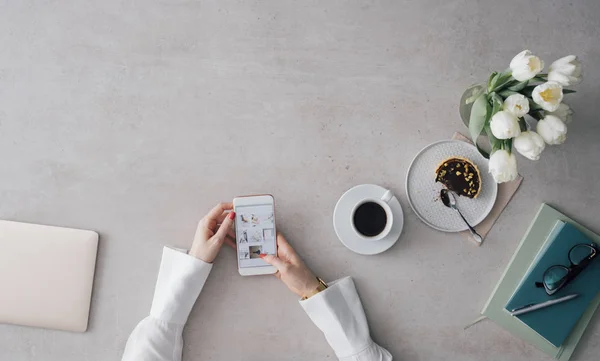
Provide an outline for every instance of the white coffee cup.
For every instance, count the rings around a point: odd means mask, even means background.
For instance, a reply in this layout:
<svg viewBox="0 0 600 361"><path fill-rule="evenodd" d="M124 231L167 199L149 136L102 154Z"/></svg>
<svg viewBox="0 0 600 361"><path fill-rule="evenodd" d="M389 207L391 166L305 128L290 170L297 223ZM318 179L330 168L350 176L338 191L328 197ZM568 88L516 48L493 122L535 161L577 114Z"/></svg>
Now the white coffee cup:
<svg viewBox="0 0 600 361"><path fill-rule="evenodd" d="M390 232L393 225L393 213L389 203L392 199L394 195L390 190L386 190L386 192L379 198L370 197L360 200L353 208L351 215L351 223L354 231L358 237L364 240L369 241L378 241L386 237ZM385 226L381 232L373 236L367 236L358 231L356 227L354 219L357 209L365 203L375 203L381 207L385 211L386 217L386 222Z"/></svg>

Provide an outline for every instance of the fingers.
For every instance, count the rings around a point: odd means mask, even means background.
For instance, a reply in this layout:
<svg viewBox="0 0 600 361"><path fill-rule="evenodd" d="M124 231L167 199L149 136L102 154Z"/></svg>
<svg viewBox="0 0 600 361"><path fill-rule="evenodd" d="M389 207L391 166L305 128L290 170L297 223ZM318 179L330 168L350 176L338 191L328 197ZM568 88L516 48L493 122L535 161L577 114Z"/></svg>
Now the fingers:
<svg viewBox="0 0 600 361"><path fill-rule="evenodd" d="M279 257L286 259L295 264L299 259L297 255L291 246L282 234L278 232L277 235L277 241L278 253Z"/></svg>
<svg viewBox="0 0 600 361"><path fill-rule="evenodd" d="M217 216L216 221L218 224L222 224L225 219L229 214L229 212L223 212L221 215Z"/></svg>
<svg viewBox="0 0 600 361"><path fill-rule="evenodd" d="M206 224L207 228L211 229L214 232L216 232L216 228L222 226L225 219L229 216L231 212L225 212L220 217L219 215L218 220L207 221L210 222ZM236 237L233 228L233 224L232 224L228 231L228 236L235 240Z"/></svg>
<svg viewBox="0 0 600 361"><path fill-rule="evenodd" d="M273 255L267 254L261 254L260 257L266 262L280 270L284 268L285 264L280 258Z"/></svg>
<svg viewBox="0 0 600 361"><path fill-rule="evenodd" d="M236 241L236 235L234 230L232 229L230 229L227 234L229 238L234 239L232 240Z"/></svg>
<svg viewBox="0 0 600 361"><path fill-rule="evenodd" d="M218 224L222 223L229 213L225 212L233 208L233 203L221 203L216 206L204 217L202 219L199 223L199 227L204 227L214 232L215 232Z"/></svg>
<svg viewBox="0 0 600 361"><path fill-rule="evenodd" d="M218 222L220 216L222 216L225 211L234 209L233 208L233 203L229 202L224 202L226 203L220 203L215 206L205 217L207 221L210 221L215 220Z"/></svg>
<svg viewBox="0 0 600 361"><path fill-rule="evenodd" d="M225 239L224 241L225 243L226 244L235 250L237 249L236 242L234 237L232 237L228 234Z"/></svg>
<svg viewBox="0 0 600 361"><path fill-rule="evenodd" d="M221 225L217 231L216 232L214 237L219 241L222 242L226 240L229 231L230 231L234 221L235 217L235 212L231 211L229 214L223 221Z"/></svg>
<svg viewBox="0 0 600 361"><path fill-rule="evenodd" d="M201 225L205 226L205 227L214 232L216 232L217 226L222 225L223 221L229 216L230 212L224 212L224 213L220 215L215 219L203 219L203 222L201 222Z"/></svg>

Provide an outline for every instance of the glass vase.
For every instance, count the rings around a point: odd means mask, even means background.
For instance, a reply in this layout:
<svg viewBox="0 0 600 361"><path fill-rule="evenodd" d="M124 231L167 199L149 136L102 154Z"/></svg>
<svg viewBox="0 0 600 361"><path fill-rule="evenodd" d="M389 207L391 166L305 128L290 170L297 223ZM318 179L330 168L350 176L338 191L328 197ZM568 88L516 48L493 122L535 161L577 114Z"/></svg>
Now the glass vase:
<svg viewBox="0 0 600 361"><path fill-rule="evenodd" d="M462 120L466 127L469 127L470 114L472 106L475 100L479 94L483 94L485 90L485 84L473 84L465 90L460 100L459 108L459 112Z"/></svg>

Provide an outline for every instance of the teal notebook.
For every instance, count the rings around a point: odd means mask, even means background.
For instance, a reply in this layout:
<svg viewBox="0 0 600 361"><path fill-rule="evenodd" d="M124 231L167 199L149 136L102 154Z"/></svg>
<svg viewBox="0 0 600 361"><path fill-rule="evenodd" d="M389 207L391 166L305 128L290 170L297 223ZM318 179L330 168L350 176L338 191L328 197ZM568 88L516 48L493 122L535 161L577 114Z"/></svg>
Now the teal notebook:
<svg viewBox="0 0 600 361"><path fill-rule="evenodd" d="M592 301L573 329L571 333L560 347L556 347L525 324L509 314L504 308L516 290L541 249L543 249L547 239L558 219L572 224L600 246L600 236L567 216L546 204L542 204L514 254L499 281L494 288L492 294L480 312L485 316L514 335L533 345L543 352L560 361L568 361L571 357L588 325L600 303L600 294ZM523 359L528 358L524 354Z"/></svg>
<svg viewBox="0 0 600 361"><path fill-rule="evenodd" d="M539 310L521 315L516 317L558 348L569 335L577 322L600 290L600 262L595 260L576 278L552 296L548 296L543 288L537 288L534 282L541 282L545 271L550 267L556 265L570 266L568 254L572 247L578 244L588 244L593 243L590 239L571 224L563 221L557 221L544 246L537 256L521 283L505 307L506 310L511 310L525 305L543 302L575 293L580 296L569 301Z"/></svg>

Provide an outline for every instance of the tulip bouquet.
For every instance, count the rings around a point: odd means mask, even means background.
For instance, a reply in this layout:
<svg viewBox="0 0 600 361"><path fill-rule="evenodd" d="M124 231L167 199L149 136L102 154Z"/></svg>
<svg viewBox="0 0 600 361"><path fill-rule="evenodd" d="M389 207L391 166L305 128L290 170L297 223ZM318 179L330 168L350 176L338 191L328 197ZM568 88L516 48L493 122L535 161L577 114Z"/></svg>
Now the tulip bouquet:
<svg viewBox="0 0 600 361"><path fill-rule="evenodd" d="M576 56L570 55L557 60L550 65L548 73L542 73L545 63L528 50L524 50L513 58L508 69L501 73L493 72L488 79L487 84L473 88L471 93L467 94L465 104L472 105L468 123L470 134L475 144L481 133L485 132L491 145L491 156L477 145L479 150L489 161L489 171L498 183L514 180L517 176L517 164L513 148L528 159L538 160L546 145L562 144L566 141L567 125L571 120L572 112L569 106L562 102L564 95L575 91L563 88L579 83L581 79L581 65Z"/></svg>

